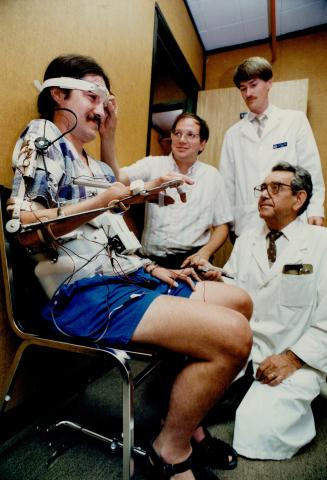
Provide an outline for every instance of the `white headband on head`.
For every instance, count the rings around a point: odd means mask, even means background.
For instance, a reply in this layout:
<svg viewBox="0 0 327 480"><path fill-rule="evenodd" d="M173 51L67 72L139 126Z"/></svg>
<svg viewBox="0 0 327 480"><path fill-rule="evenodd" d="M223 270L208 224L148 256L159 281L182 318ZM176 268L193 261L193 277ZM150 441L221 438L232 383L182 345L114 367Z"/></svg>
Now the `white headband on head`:
<svg viewBox="0 0 327 480"><path fill-rule="evenodd" d="M59 77L45 80L42 85L38 80L34 80L34 84L40 93L46 88L51 87L56 87L68 89L75 89L89 92L94 94L100 97L104 104L108 103L110 97L110 93L106 87L90 81L86 80L69 77Z"/></svg>

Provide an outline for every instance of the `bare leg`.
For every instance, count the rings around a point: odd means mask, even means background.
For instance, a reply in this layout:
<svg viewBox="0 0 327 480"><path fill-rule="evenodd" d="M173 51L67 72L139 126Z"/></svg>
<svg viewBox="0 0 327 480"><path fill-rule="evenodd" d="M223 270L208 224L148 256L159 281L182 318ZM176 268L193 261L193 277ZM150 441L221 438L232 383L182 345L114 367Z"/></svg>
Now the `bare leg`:
<svg viewBox="0 0 327 480"><path fill-rule="evenodd" d="M252 335L247 321L243 315L228 308L205 303L199 301L165 296L156 299L151 305L134 333L132 340L156 345L188 355L196 360L188 364L179 374L174 383L171 394L169 408L165 423L161 432L154 443L155 449L167 463L178 463L186 459L191 451L190 440L194 431L210 408L223 393L241 368L246 360L250 350ZM176 480L193 480L193 474L189 471L175 476Z"/></svg>
<svg viewBox="0 0 327 480"><path fill-rule="evenodd" d="M196 288L190 298L196 300L201 300L204 302L227 307L242 313L249 321L252 315L253 307L251 298L246 291L236 286L231 285L227 285L221 282L209 281L203 281L196 284ZM196 442L200 442L204 439L205 435L204 429L201 425L193 432L193 437ZM233 457L229 457L229 461L231 461Z"/></svg>
<svg viewBox="0 0 327 480"><path fill-rule="evenodd" d="M195 300L199 300L204 302L227 307L242 313L249 321L252 314L252 306L253 308L252 300L248 293L241 288L233 285L227 285L222 282L208 281L203 281L196 284L195 290L192 294L190 298Z"/></svg>

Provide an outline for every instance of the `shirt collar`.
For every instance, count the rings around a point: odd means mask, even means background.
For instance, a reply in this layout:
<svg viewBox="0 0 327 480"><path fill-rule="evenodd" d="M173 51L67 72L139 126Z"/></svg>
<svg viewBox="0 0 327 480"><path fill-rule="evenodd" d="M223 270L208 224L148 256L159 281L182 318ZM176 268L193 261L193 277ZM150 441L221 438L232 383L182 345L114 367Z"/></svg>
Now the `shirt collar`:
<svg viewBox="0 0 327 480"><path fill-rule="evenodd" d="M190 167L186 173L185 175L190 176L190 177L195 174L200 167L200 163L198 159L190 166ZM175 172L181 173L177 164L173 156L172 151L169 155L169 161L171 165L172 169L172 171L177 171Z"/></svg>
<svg viewBox="0 0 327 480"><path fill-rule="evenodd" d="M303 224L302 220L298 217L295 219L287 225L282 229L280 230L283 234L284 237L288 240L290 240L297 235L297 230L300 223ZM264 232L266 237L269 232L270 232L270 230L266 224L264 224Z"/></svg>
<svg viewBox="0 0 327 480"><path fill-rule="evenodd" d="M272 112L271 106L269 103L268 106L266 110L261 114L258 116L260 117L264 115L267 117L268 120L269 116L270 114L271 116L271 110ZM258 115L250 111L249 110L247 118L251 123Z"/></svg>

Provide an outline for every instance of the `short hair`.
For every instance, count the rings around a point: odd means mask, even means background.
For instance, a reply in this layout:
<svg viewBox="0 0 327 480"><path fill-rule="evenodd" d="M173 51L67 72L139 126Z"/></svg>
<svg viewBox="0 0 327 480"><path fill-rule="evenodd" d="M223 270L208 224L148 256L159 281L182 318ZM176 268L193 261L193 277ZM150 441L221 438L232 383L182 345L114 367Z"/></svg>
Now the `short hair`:
<svg viewBox="0 0 327 480"><path fill-rule="evenodd" d="M199 133L201 142L202 141L207 141L209 137L209 128L207 122L196 114L188 112L183 112L177 116L172 126L171 131L174 132L179 121L185 118L190 118L192 119L199 125L200 129Z"/></svg>
<svg viewBox="0 0 327 480"><path fill-rule="evenodd" d="M292 165L287 162L279 162L272 168L271 172L280 171L284 171L293 173L294 177L291 182L291 187L293 195L300 190L304 190L307 194L306 200L298 212L298 215L301 215L307 208L310 202L312 196L313 188L312 179L310 173L305 169L301 167L296 165Z"/></svg>
<svg viewBox="0 0 327 480"><path fill-rule="evenodd" d="M79 79L83 78L85 75L90 74L98 75L102 77L108 90L110 91L110 82L108 77L100 65L91 57L74 54L69 54L56 57L55 59L50 62L44 74L44 81L51 78L64 77L69 77ZM50 92L50 88L47 88L39 93L37 104L38 110L41 118L52 120L53 118L56 103ZM68 99L71 90L64 89Z"/></svg>
<svg viewBox="0 0 327 480"><path fill-rule="evenodd" d="M250 57L246 59L239 65L235 68L233 76L233 80L237 88L240 88L240 83L248 81L252 79L257 78L267 81L273 77L272 67L269 61L262 57L256 57Z"/></svg>

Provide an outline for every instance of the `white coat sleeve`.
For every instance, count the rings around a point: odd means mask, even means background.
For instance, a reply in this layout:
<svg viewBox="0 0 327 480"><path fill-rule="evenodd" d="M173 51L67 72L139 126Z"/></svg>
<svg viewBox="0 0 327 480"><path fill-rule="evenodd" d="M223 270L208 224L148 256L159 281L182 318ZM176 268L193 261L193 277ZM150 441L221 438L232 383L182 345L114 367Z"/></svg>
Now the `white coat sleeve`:
<svg viewBox="0 0 327 480"><path fill-rule="evenodd" d="M213 177L215 187L213 193L214 195L212 199L214 207L213 210L212 226L216 227L223 224L231 222L233 217L231 208L226 190L223 179L220 173L217 169L214 169L212 177Z"/></svg>
<svg viewBox="0 0 327 480"><path fill-rule="evenodd" d="M298 165L308 170L311 174L313 185L313 195L307 210L307 217L315 216L324 217L324 210L325 188L319 153L313 133L307 117L303 114L300 118L300 124L297 136L296 147L298 161Z"/></svg>
<svg viewBox="0 0 327 480"><path fill-rule="evenodd" d="M227 131L224 137L221 153L220 161L219 170L223 178L226 191L230 206L231 206L233 218L234 218L234 212L236 200L235 199L235 179L236 175L235 168L235 158L234 158L232 145L231 136L229 131Z"/></svg>

